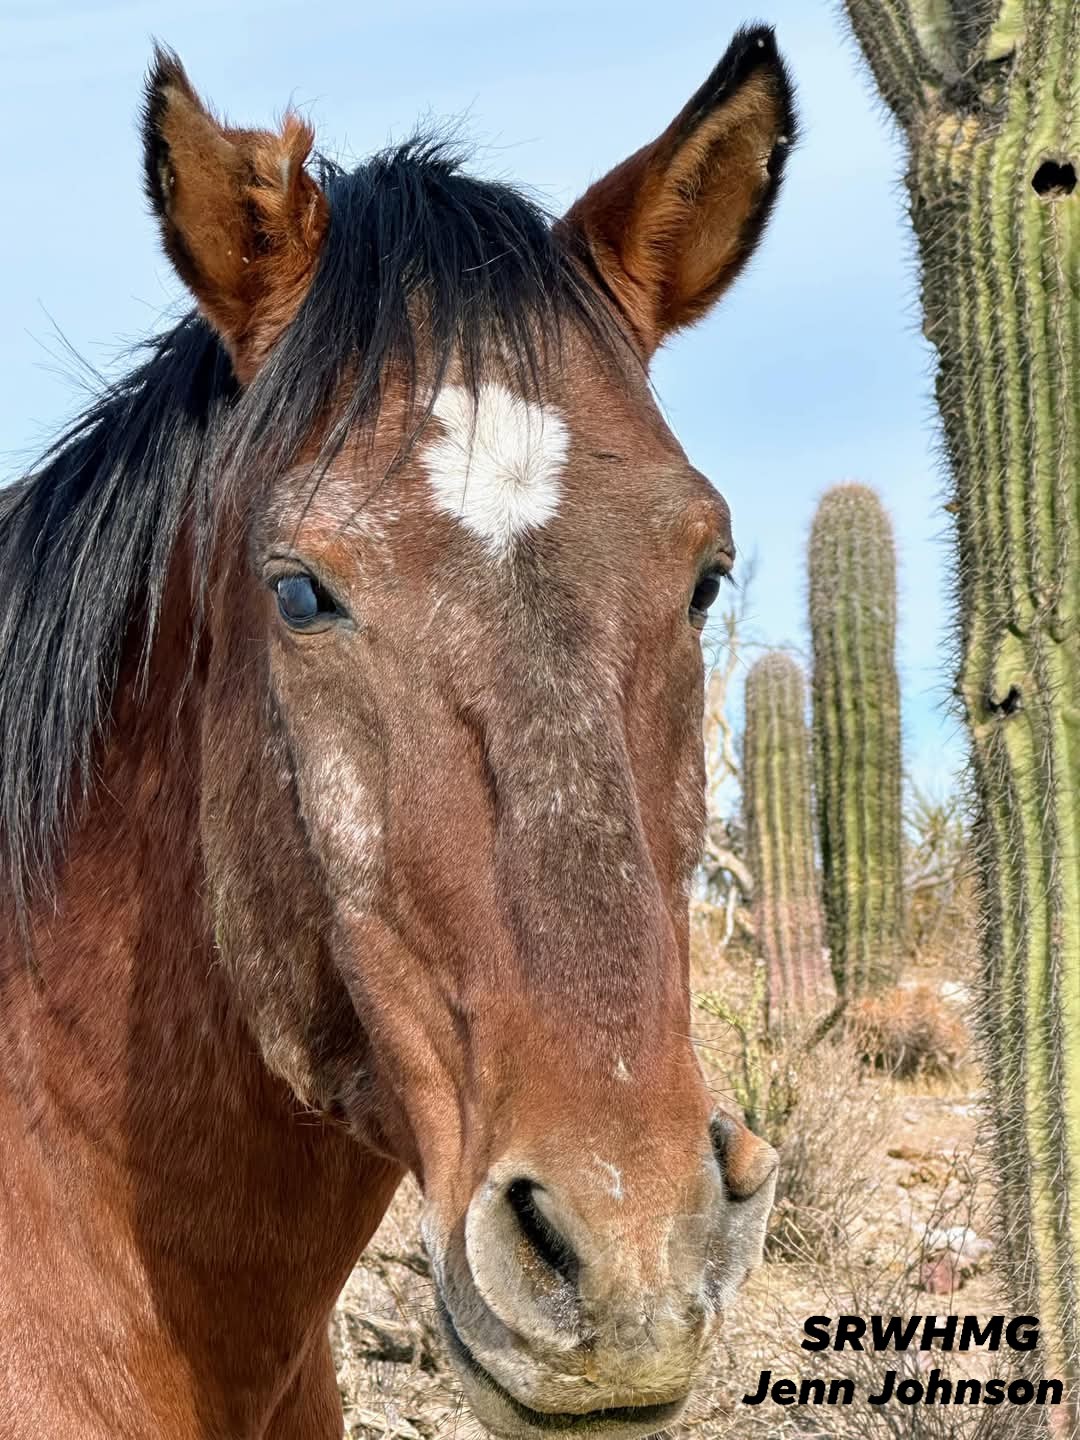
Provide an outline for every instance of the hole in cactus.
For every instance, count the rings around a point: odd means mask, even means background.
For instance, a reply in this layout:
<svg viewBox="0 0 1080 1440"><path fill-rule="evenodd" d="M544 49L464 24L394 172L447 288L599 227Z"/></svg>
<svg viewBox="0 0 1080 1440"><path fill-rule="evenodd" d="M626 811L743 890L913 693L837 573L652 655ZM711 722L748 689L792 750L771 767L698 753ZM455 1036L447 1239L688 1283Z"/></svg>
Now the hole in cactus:
<svg viewBox="0 0 1080 1440"><path fill-rule="evenodd" d="M1006 716L1010 716L1022 710L1022 692L1018 686L1013 684L1001 700L995 700L991 696L988 702L988 707L992 712Z"/></svg>
<svg viewBox="0 0 1080 1440"><path fill-rule="evenodd" d="M1035 191L1039 196L1046 197L1068 196L1074 191L1077 181L1075 166L1070 162L1064 162L1048 159L1041 164L1034 175L1032 183Z"/></svg>

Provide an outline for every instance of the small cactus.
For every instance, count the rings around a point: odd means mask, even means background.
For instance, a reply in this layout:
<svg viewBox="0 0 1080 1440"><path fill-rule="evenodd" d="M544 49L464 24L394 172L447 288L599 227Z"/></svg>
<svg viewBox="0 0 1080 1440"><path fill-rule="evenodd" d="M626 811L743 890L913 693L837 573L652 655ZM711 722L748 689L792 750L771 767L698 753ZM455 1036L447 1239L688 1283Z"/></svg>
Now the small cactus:
<svg viewBox="0 0 1080 1440"><path fill-rule="evenodd" d="M805 715L806 700L803 673L796 660L777 650L764 655L752 667L746 680L743 764L743 796L746 833L754 886L755 931L758 953L766 963L768 1027L773 1030L786 1028L818 1012L826 995L822 926L814 852L809 740Z"/></svg>
<svg viewBox="0 0 1080 1440"><path fill-rule="evenodd" d="M890 522L874 490L847 483L830 489L822 498L813 523L809 552L809 600L813 655L813 749L827 938L838 993L846 999L895 984L901 959L902 906L901 734L899 688L895 662L896 596L895 552Z"/></svg>
<svg viewBox="0 0 1080 1440"><path fill-rule="evenodd" d="M926 0L846 0L853 30L907 139L910 210L920 250L925 333L939 353L937 392L954 489L957 692L970 735L976 869L982 911L979 1037L987 1078L1003 1269L1013 1312L1040 1316L1040 1346L1015 1357L1031 1380L1044 1372L1065 1382L1066 1402L1056 1413L1062 1434L1080 1435L1080 285L1080 5L1071 0Z"/></svg>
<svg viewBox="0 0 1080 1440"><path fill-rule="evenodd" d="M738 1009L717 992L707 992L697 997L697 1006L703 1013L721 1021L730 1028L739 1042L740 1058L732 1076L732 1094L743 1112L744 1123L756 1134L768 1138L771 1127L770 1097L772 1088L773 1068L769 1062L761 1020L766 1003L767 971L764 961L757 960L753 973L751 991L746 1009Z"/></svg>

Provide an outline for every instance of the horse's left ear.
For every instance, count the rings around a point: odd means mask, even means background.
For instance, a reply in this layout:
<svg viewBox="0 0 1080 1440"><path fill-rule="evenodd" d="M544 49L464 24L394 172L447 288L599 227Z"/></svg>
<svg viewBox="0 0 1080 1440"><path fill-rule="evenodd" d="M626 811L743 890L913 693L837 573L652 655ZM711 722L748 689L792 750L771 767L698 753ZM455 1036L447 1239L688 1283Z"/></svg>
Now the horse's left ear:
<svg viewBox="0 0 1080 1440"><path fill-rule="evenodd" d="M756 246L780 184L784 162L794 139L795 119L791 86L771 28L758 27L740 32L708 79L664 133L594 184L561 222L578 246L582 245L648 355L673 331L699 318L731 282Z"/></svg>
<svg viewBox="0 0 1080 1440"><path fill-rule="evenodd" d="M311 278L327 225L328 209L324 193L304 168L314 140L310 126L290 112L278 131L238 129L223 125L200 101L175 54L158 47L147 81L143 131L146 191L161 227L165 252L230 351L240 380L248 381L299 305Z"/></svg>

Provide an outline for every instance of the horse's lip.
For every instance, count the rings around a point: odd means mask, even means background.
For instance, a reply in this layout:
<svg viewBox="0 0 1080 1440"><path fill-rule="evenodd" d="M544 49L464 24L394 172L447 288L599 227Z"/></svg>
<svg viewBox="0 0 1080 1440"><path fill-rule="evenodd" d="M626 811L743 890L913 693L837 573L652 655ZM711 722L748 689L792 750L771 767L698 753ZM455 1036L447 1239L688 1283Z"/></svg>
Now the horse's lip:
<svg viewBox="0 0 1080 1440"><path fill-rule="evenodd" d="M519 1421L537 1431L601 1436L607 1431L630 1425L642 1428L642 1433L652 1434L674 1422L682 1412L686 1403L685 1398L663 1404L639 1407L621 1407L585 1412L551 1412L534 1410L517 1399L508 1391L480 1364L458 1332L448 1308L441 1295L436 1293L437 1311L452 1352L462 1367L490 1393L494 1395Z"/></svg>

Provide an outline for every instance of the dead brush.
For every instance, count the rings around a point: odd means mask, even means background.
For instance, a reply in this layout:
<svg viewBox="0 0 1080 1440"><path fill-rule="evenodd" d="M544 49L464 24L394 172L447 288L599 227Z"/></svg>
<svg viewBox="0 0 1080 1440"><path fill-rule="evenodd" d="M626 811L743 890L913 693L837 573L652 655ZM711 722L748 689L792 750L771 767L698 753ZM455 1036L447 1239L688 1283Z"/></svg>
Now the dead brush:
<svg viewBox="0 0 1080 1440"><path fill-rule="evenodd" d="M957 1194L944 1185L918 1228L883 1246L865 1247L856 1228L846 1231L826 1259L787 1266L782 1288L770 1266L752 1282L745 1301L734 1308L723 1329L714 1377L689 1419L672 1434L702 1440L909 1440L1049 1440L1047 1412L1009 1406L867 1404L868 1396L880 1392L886 1370L925 1384L932 1367L953 1383L962 1378L1017 1378L1008 1349L992 1352L928 1350L802 1350L807 1315L909 1316L934 1312L940 1320L953 1313L970 1313L956 1295L929 1297L920 1287L935 1234L973 1219L974 1189ZM742 1395L756 1390L761 1369L771 1369L774 1378L851 1381L855 1398L853 1404L779 1406L768 1401L756 1408L742 1404ZM980 1314L1001 1311L1004 1303L995 1293L984 1294Z"/></svg>
<svg viewBox="0 0 1080 1440"><path fill-rule="evenodd" d="M471 1422L462 1422L459 1399L446 1360L436 1320L430 1271L420 1237L420 1197L414 1182L406 1181L341 1295L330 1323L331 1344L345 1411L346 1435L351 1440L367 1440L376 1436L412 1440L452 1440L460 1425L461 1440L475 1432Z"/></svg>
<svg viewBox="0 0 1080 1440"><path fill-rule="evenodd" d="M831 1257L837 1245L858 1243L872 1198L882 1182L879 1154L897 1128L897 1102L859 1065L857 1053L841 1035L787 1057L787 1090L793 1101L783 1122L769 1138L780 1152L777 1192L765 1250L770 1259L819 1263Z"/></svg>
<svg viewBox="0 0 1080 1440"><path fill-rule="evenodd" d="M970 1056L970 1037L966 1026L950 1004L927 985L891 989L880 994L861 997L847 1006L844 1016L844 1027L852 1045L867 1064L896 1078L904 1079L922 1076L946 1076L955 1072Z"/></svg>

